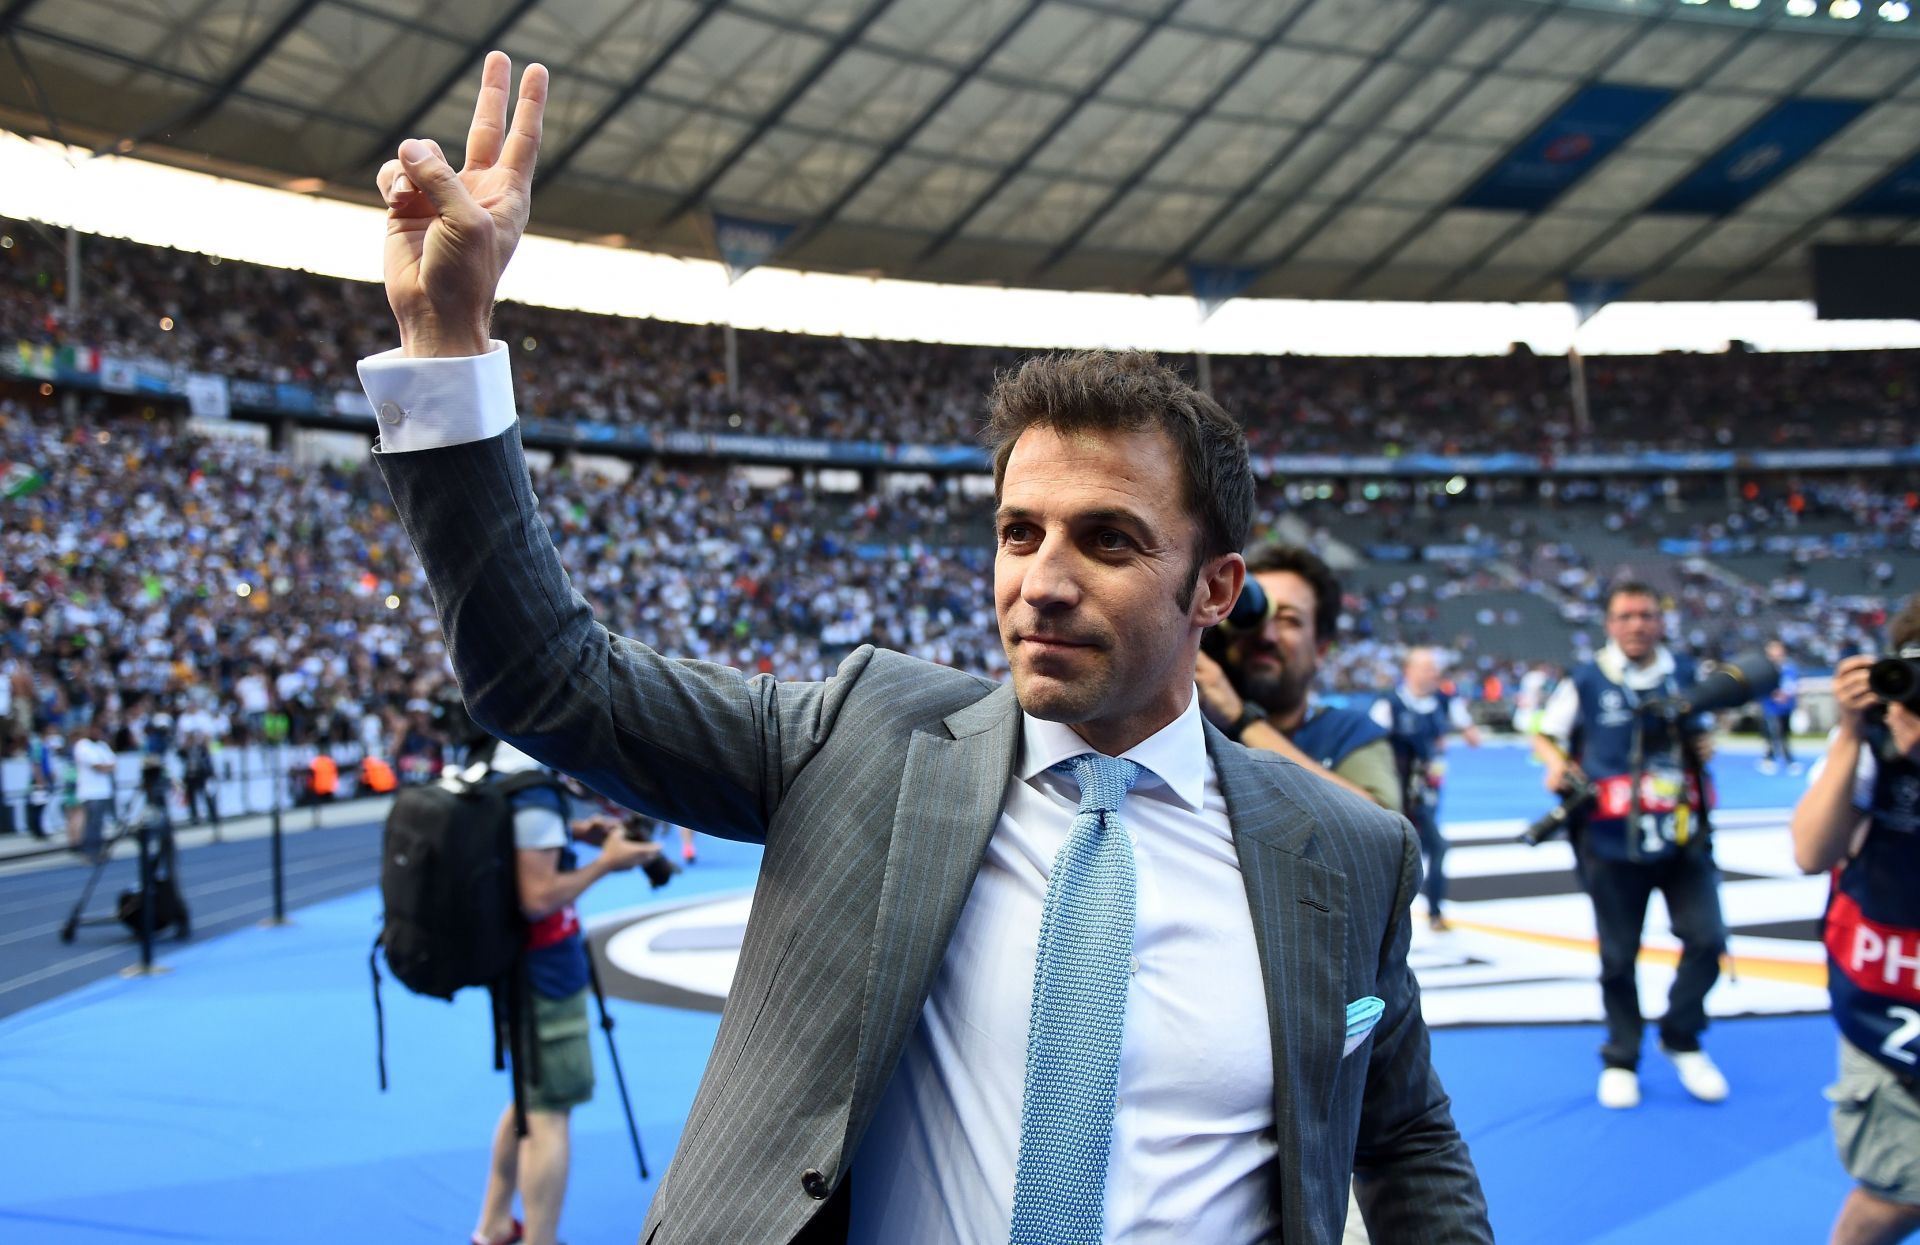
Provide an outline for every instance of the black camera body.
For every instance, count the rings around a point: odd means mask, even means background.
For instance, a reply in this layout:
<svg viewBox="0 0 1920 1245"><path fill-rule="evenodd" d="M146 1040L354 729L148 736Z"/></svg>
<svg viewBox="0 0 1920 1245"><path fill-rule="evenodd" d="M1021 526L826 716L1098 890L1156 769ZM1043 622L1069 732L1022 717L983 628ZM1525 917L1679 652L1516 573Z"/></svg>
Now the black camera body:
<svg viewBox="0 0 1920 1245"><path fill-rule="evenodd" d="M1202 635L1201 648L1207 656L1224 665L1226 650L1234 640L1265 625L1273 611L1272 603L1256 579L1248 574L1241 591L1227 617L1218 624L1205 630Z"/></svg>
<svg viewBox="0 0 1920 1245"><path fill-rule="evenodd" d="M654 890L664 886L681 871L681 867L663 852L639 866ZM650 842L655 838L654 823L636 814L630 814L623 821L623 835L630 840L638 842Z"/></svg>
<svg viewBox="0 0 1920 1245"><path fill-rule="evenodd" d="M163 760L160 756L150 754L143 757L140 764L139 786L142 797L148 805L164 808L172 785Z"/></svg>
<svg viewBox="0 0 1920 1245"><path fill-rule="evenodd" d="M1898 655L1878 658L1868 670L1868 686L1875 696L1884 701L1899 704L1911 711L1920 713L1920 651L1905 649Z"/></svg>

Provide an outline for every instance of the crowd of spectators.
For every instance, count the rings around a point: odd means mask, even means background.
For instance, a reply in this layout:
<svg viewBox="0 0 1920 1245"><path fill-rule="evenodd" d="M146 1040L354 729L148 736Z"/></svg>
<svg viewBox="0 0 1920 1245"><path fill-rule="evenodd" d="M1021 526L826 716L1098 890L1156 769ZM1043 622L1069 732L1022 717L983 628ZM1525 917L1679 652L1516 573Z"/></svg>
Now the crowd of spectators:
<svg viewBox="0 0 1920 1245"><path fill-rule="evenodd" d="M1528 453L1548 458L1592 447L1610 451L1864 447L1911 444L1920 403L1920 351L1766 354L1739 352L1588 359L1591 436L1576 435L1566 360L1517 351L1504 357L1339 359L1281 355L1211 359L1213 392L1246 426L1258 453ZM735 388L729 392L722 329L504 304L494 328L513 350L520 410L535 417L674 431L729 432L910 443L973 443L995 372L1019 363L1022 351L741 331ZM391 318L377 286L90 236L81 239L81 296L77 313L68 312L62 236L32 223L0 221L0 340L86 347L250 379L350 386L356 359L393 345Z"/></svg>
<svg viewBox="0 0 1920 1245"><path fill-rule="evenodd" d="M1653 583L1668 604L1667 635L1703 657L1725 657L1756 650L1771 638L1782 641L1806 669L1828 669L1846 655L1871 650L1898 593L1910 590L1920 567L1920 495L1888 480L1835 479L1751 489L1738 502L1671 496L1664 485L1621 479L1563 483L1552 507L1533 502L1415 508L1404 499L1345 499L1297 508L1322 543L1344 539L1358 554L1389 549L1411 559L1396 575L1369 574L1347 589L1348 633L1331 662L1337 685L1359 689L1391 686L1396 648L1409 640L1442 644L1459 654L1467 671L1512 685L1530 663L1516 659L1488 627L1521 625L1511 606L1481 605L1469 630L1441 626L1439 604L1458 597L1520 593L1552 604L1570 657L1584 657L1602 642L1602 604L1607 586L1626 576Z"/></svg>
<svg viewBox="0 0 1920 1245"><path fill-rule="evenodd" d="M379 756L435 760L447 745L453 689L431 604L378 476L367 463L301 466L252 442L191 434L163 419L63 417L49 404L0 399L0 464L10 465L8 494L0 503L0 671L32 708L8 720L62 731L97 721L120 750L177 743L186 715L210 715L228 742L260 741L279 723L288 741L353 744ZM990 552L977 535L985 509L974 502L950 507L945 492L844 496L792 485L757 489L725 471L697 474L656 469L624 481L553 471L539 480L547 521L577 584L609 626L676 655L706 658L788 678L823 678L853 646L871 641L993 677L1005 670L991 615ZM25 731L0 726L17 748Z"/></svg>
<svg viewBox="0 0 1920 1245"><path fill-rule="evenodd" d="M282 724L293 741L351 742L372 753L431 761L447 743L457 702L419 575L375 475L364 462L302 467L249 441L189 435L169 415L60 417L49 403L0 400L0 465L16 465L0 508L0 675L8 691L0 728L16 745L31 726L102 723L123 748L148 746L190 719L242 743ZM1263 498L1262 531L1289 509L1358 550L1400 541L1414 558L1400 575L1362 575L1348 585L1346 626L1329 666L1329 688L1364 694L1390 686L1405 642L1438 643L1457 658L1464 683L1514 687L1534 665L1501 648L1500 629L1523 621L1498 594L1524 593L1555 604L1577 654L1597 642L1600 594L1623 570L1654 579L1670 601L1669 634L1700 652L1740 650L1777 636L1816 668L1866 644L1884 617L1900 558L1920 558L1919 496L1870 482L1816 482L1715 507L1637 481L1562 482L1557 506L1415 508L1404 498L1300 507L1276 489ZM985 506L953 490L845 495L797 482L764 488L721 466L698 472L651 464L623 482L562 471L540 482L549 522L577 583L609 626L668 651L793 678L821 678L855 645L871 641L996 678L1005 670L992 622ZM504 305L495 329L511 344L523 413L647 427L922 442L971 441L994 373L1018 362L1016 351L740 332L737 391L729 394L720 329ZM390 320L378 287L102 238L83 238L83 296L69 313L61 235L31 224L0 221L0 341L69 346L263 380L350 387L355 360L391 344ZM1574 444L1564 361L1517 353L1498 359L1214 358L1215 391L1247 424L1256 452L1563 452ZM1920 352L1861 352L1843 356L1725 354L1589 360L1594 429L1606 450L1911 443ZM1839 559L1858 564L1858 591L1808 581L1807 567ZM1708 553L1771 556L1775 570L1728 574ZM1446 602L1485 595L1469 627ZM1438 562L1419 559L1435 543L1463 549ZM1672 540L1694 541L1697 555L1659 549Z"/></svg>

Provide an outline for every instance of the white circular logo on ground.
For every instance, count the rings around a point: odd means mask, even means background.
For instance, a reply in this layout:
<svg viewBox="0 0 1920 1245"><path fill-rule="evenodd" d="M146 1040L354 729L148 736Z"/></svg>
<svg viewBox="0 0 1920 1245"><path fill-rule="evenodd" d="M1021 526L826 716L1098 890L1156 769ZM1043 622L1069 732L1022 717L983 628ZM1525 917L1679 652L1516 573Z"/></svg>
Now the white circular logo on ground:
<svg viewBox="0 0 1920 1245"><path fill-rule="evenodd" d="M1433 1027L1601 1020L1592 909L1574 879L1572 849L1562 840L1531 847L1513 841L1523 826L1518 820L1450 824L1448 933L1429 932L1422 901L1415 900L1410 962L1422 986L1424 1016ZM1714 1017L1826 1012L1826 956L1818 934L1828 880L1802 875L1792 862L1786 809L1717 813L1714 851L1723 873L1722 906L1730 932L1730 955L1707 1006ZM588 934L600 954L605 987L619 998L719 1012L731 983L752 901L751 892L733 892L624 911L595 921ZM1658 893L1651 900L1638 973L1644 1014L1654 1018L1664 1011L1680 950Z"/></svg>

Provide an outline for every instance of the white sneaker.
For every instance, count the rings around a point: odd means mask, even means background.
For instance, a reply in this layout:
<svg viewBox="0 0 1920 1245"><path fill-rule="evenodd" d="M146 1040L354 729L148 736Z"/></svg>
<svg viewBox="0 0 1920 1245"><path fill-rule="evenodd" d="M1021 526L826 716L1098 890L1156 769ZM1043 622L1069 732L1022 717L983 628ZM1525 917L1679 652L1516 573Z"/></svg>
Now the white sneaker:
<svg viewBox="0 0 1920 1245"><path fill-rule="evenodd" d="M1778 771L1778 767L1776 762L1769 757L1758 762L1756 767L1760 773L1768 775L1775 775Z"/></svg>
<svg viewBox="0 0 1920 1245"><path fill-rule="evenodd" d="M1611 1109L1630 1109L1641 1105L1641 1092L1637 1072L1631 1069L1608 1067L1603 1070L1598 1084L1597 1097L1601 1106Z"/></svg>
<svg viewBox="0 0 1920 1245"><path fill-rule="evenodd" d="M1704 1051L1677 1051L1665 1050L1673 1064L1684 1088L1697 1100L1708 1103L1720 1103L1729 1096L1730 1087L1724 1075Z"/></svg>

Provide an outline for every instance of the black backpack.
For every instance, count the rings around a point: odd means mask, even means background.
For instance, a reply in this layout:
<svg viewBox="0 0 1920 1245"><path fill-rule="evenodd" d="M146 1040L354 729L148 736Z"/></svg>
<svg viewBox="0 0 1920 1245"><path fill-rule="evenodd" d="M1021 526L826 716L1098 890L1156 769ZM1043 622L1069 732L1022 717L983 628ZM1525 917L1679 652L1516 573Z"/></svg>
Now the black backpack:
<svg viewBox="0 0 1920 1245"><path fill-rule="evenodd" d="M516 874L513 795L534 787L558 785L546 771L533 770L466 783L440 783L402 788L391 807L383 830L381 880L384 924L369 956L375 1007L380 1087L387 1087L378 959L383 949L391 972L410 992L448 1000L469 986L487 989L491 997L496 1070L511 1067L516 1118L524 1136L524 1085L538 1082L537 1044L528 1042L532 1009L525 951L527 926L519 901Z"/></svg>
<svg viewBox="0 0 1920 1245"><path fill-rule="evenodd" d="M519 905L515 868L512 796L531 787L556 785L550 775L536 769L457 787L441 784L406 787L397 794L386 821L382 841L381 892L385 914L379 942L393 976L412 992L449 1000L462 988L496 986L510 977L522 957L527 927Z"/></svg>
<svg viewBox="0 0 1920 1245"><path fill-rule="evenodd" d="M566 795L553 775L539 769L504 775L487 774L478 781L403 787L395 797L383 829L381 879L384 924L369 955L375 1009L380 1089L388 1089L384 1050L384 1018L377 961L383 949L392 975L413 993L449 1000L462 988L485 987L491 996L496 1071L511 1067L516 1126L525 1137L525 1085L539 1083L538 1043L531 1041L532 993L526 958L527 924L518 896L513 796L544 785ZM589 974L643 1180L648 1176L598 977L589 955Z"/></svg>

